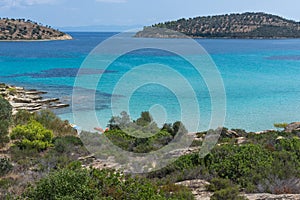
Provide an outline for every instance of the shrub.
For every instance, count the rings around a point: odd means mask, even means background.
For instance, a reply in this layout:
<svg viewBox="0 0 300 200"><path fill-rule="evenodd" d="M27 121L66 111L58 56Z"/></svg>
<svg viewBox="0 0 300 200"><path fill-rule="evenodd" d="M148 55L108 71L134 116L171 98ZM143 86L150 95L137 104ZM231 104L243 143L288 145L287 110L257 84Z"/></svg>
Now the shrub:
<svg viewBox="0 0 300 200"><path fill-rule="evenodd" d="M5 143L9 142L8 133L8 129L11 123L12 115L12 108L8 101L3 98L0 96L0 132L0 146L4 145Z"/></svg>
<svg viewBox="0 0 300 200"><path fill-rule="evenodd" d="M15 126L18 125L24 125L26 124L31 120L35 118L36 113L31 113L25 110L19 110L16 114L15 116L14 114L13 121Z"/></svg>
<svg viewBox="0 0 300 200"><path fill-rule="evenodd" d="M77 135L77 132L70 126L68 121L67 120L63 121L52 112L53 111L47 110L42 110L36 115L34 119L40 123L46 128L52 130L55 136L75 135Z"/></svg>
<svg viewBox="0 0 300 200"><path fill-rule="evenodd" d="M288 124L289 123L274 123L274 127L277 128L286 128Z"/></svg>
<svg viewBox="0 0 300 200"><path fill-rule="evenodd" d="M10 95L15 95L17 92L16 88L8 88L8 91Z"/></svg>
<svg viewBox="0 0 300 200"><path fill-rule="evenodd" d="M72 170L64 169L57 172L51 174L47 177L40 180L34 188L30 188L24 195L24 198L40 200L55 199L94 199L99 192L93 187L88 187L92 182L91 176L87 170Z"/></svg>
<svg viewBox="0 0 300 200"><path fill-rule="evenodd" d="M211 200L245 200L246 198L242 196L239 195L239 191L238 187L229 187L231 188L222 189L218 191L217 191L212 195Z"/></svg>
<svg viewBox="0 0 300 200"><path fill-rule="evenodd" d="M191 193L190 189L184 186L180 185L170 184L168 184L161 187L161 191L166 192L164 193L169 194L165 197L170 198L171 198L175 196L177 200L192 200L194 199L194 195Z"/></svg>
<svg viewBox="0 0 300 200"><path fill-rule="evenodd" d="M44 178L37 182L36 186L31 187L23 194L23 198L43 200L44 199L117 199L115 200L124 199L138 200L143 199L155 199L159 200L170 199L184 199L184 193L188 198L193 195L187 190L177 191L180 189L175 190L174 193L170 193L170 190L164 189L160 190L158 186L143 178L133 177L122 175L121 173L111 170L86 169L82 169L75 163L70 167L51 173L48 177Z"/></svg>
<svg viewBox="0 0 300 200"><path fill-rule="evenodd" d="M205 162L211 173L215 172L222 178L230 179L234 182L239 184L243 187L247 188L249 191L253 190L253 186L257 184L261 180L265 178L272 165L273 159L271 154L267 150L263 148L259 145L248 144L243 146L223 145L214 149L209 155L205 157Z"/></svg>
<svg viewBox="0 0 300 200"><path fill-rule="evenodd" d="M294 152L297 156L299 160L300 158L300 139L298 137L294 137L294 138L287 139L283 139L279 140L277 144L276 145L276 150L279 151L286 150L284 151Z"/></svg>
<svg viewBox="0 0 300 200"><path fill-rule="evenodd" d="M0 158L0 176L4 176L5 175L10 171L11 171L13 167L8 158Z"/></svg>
<svg viewBox="0 0 300 200"><path fill-rule="evenodd" d="M240 200L247 199L239 195L239 187L233 184L231 180L227 179L217 178L215 178L210 181L210 185L207 186L207 189L212 192L214 192L213 196L210 198L213 200Z"/></svg>
<svg viewBox="0 0 300 200"><path fill-rule="evenodd" d="M15 127L12 131L11 138L14 140L16 140L15 143L20 149L36 149L40 151L44 150L51 146L52 146L52 141L53 135L52 131L48 130L43 127L43 125L36 121L32 120L26 125L19 125Z"/></svg>
<svg viewBox="0 0 300 200"><path fill-rule="evenodd" d="M224 189L229 188L234 186L232 182L230 181L232 180L219 178L215 178L211 180L209 185L207 187L208 190L212 192L213 192Z"/></svg>
<svg viewBox="0 0 300 200"><path fill-rule="evenodd" d="M73 147L79 146L83 146L83 144L79 137L71 136L66 136L64 137L59 137L54 139L54 146L56 151L60 153L62 153L66 152L66 153L70 152L75 148Z"/></svg>

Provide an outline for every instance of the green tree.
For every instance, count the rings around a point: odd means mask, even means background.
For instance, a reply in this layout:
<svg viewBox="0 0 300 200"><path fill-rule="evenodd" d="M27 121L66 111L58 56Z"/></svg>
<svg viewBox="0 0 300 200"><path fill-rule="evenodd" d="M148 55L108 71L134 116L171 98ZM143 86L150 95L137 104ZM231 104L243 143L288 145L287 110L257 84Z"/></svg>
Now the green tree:
<svg viewBox="0 0 300 200"><path fill-rule="evenodd" d="M142 111L140 118L139 117L136 121L136 124L140 126L145 126L149 125L152 121L152 118L149 112L147 111L143 112Z"/></svg>

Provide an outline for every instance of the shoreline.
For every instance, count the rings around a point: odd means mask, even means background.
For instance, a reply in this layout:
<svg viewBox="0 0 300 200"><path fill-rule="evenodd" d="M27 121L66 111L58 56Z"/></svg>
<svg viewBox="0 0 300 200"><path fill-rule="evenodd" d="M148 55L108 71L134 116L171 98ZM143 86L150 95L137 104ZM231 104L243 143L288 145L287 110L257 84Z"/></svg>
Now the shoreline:
<svg viewBox="0 0 300 200"><path fill-rule="evenodd" d="M69 104L65 104L61 102L59 98L44 98L43 95L48 93L47 92L34 89L30 89L28 90L23 87L16 86L3 83L0 83L0 95L9 102L12 107L12 112L14 116L19 110L25 110L31 112L36 112L45 109L56 109L68 107L70 106Z"/></svg>
<svg viewBox="0 0 300 200"><path fill-rule="evenodd" d="M40 42L55 41L60 41L73 40L73 37L71 35L67 34L65 35L60 37L56 37L47 39L17 39L7 40L3 39L5 40L0 40L0 42Z"/></svg>

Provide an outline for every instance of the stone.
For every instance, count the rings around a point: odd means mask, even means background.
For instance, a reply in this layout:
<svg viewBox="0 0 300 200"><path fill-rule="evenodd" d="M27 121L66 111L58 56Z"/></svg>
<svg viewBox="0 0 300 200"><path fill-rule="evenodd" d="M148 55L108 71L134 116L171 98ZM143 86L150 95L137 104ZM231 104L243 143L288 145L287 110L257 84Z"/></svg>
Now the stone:
<svg viewBox="0 0 300 200"><path fill-rule="evenodd" d="M286 139L282 136L278 136L276 139L276 141L284 139Z"/></svg>
<svg viewBox="0 0 300 200"><path fill-rule="evenodd" d="M285 127L284 131L286 131L284 132L290 133L296 130L296 131L299 130L300 130L300 122L294 122L289 124Z"/></svg>
<svg viewBox="0 0 300 200"><path fill-rule="evenodd" d="M61 104L63 103L60 104L50 105L49 108L62 108L67 107L70 105L68 104Z"/></svg>
<svg viewBox="0 0 300 200"><path fill-rule="evenodd" d="M247 139L244 137L239 137L237 138L236 139L236 143L240 145L241 144L243 144L247 142Z"/></svg>
<svg viewBox="0 0 300 200"><path fill-rule="evenodd" d="M14 102L19 103L30 103L33 101L31 99L27 98L19 98L17 97L13 99Z"/></svg>
<svg viewBox="0 0 300 200"><path fill-rule="evenodd" d="M29 95L34 95L45 94L48 92L44 92L35 90L29 90L24 92L26 93L24 94Z"/></svg>
<svg viewBox="0 0 300 200"><path fill-rule="evenodd" d="M35 101L38 103L45 103L56 102L60 100L57 98L51 98L49 99L43 99Z"/></svg>
<svg viewBox="0 0 300 200"><path fill-rule="evenodd" d="M27 98L34 100L38 100L42 99L42 97L38 95L27 95Z"/></svg>

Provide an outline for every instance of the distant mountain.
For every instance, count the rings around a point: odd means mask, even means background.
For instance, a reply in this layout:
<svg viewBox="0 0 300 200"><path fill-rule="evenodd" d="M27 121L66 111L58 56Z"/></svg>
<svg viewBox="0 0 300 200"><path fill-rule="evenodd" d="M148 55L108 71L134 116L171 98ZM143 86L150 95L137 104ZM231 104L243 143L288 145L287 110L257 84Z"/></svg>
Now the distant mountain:
<svg viewBox="0 0 300 200"><path fill-rule="evenodd" d="M176 31L184 34L190 37L201 38L300 38L300 23L274 15L263 13L252 13L249 12L241 14L231 14L212 16L191 18L187 19L183 18L176 21L172 21L156 24L149 27L144 27L144 29L136 34L136 37L178 37L178 34L171 34L169 30L165 32L161 30L157 32L159 28L164 28Z"/></svg>
<svg viewBox="0 0 300 200"><path fill-rule="evenodd" d="M118 32L130 30L140 28L144 26L140 25L126 25L122 26L116 25L91 25L89 26L77 26L61 27L58 29L68 32Z"/></svg>
<svg viewBox="0 0 300 200"><path fill-rule="evenodd" d="M1 19L0 17L0 40L68 40L73 38L69 35L60 31L54 29L49 26L44 26L30 20L20 19L11 19L5 18Z"/></svg>

